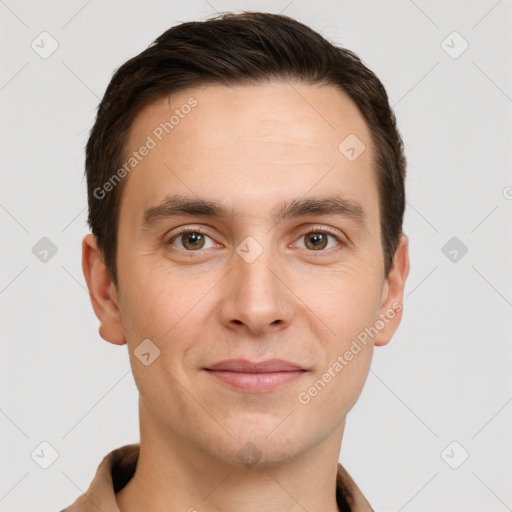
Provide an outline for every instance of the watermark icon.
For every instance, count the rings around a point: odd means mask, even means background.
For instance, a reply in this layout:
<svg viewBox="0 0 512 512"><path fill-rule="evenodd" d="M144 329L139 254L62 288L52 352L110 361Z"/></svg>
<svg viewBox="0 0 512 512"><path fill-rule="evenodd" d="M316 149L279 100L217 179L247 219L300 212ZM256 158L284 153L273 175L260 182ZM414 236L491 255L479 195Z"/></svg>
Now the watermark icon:
<svg viewBox="0 0 512 512"><path fill-rule="evenodd" d="M350 162L354 161L366 150L366 146L361 139L354 134L350 134L338 145L338 149Z"/></svg>
<svg viewBox="0 0 512 512"><path fill-rule="evenodd" d="M246 466L250 467L256 464L260 460L262 456L262 452L251 442L247 442L237 453L237 458Z"/></svg>
<svg viewBox="0 0 512 512"><path fill-rule="evenodd" d="M378 320L371 326L366 328L357 335L356 339L352 340L351 346L343 354L338 356L335 362L306 390L300 392L297 397L298 401L303 405L307 405L311 402L312 398L316 397L354 358L358 354L367 346L370 339L374 339L377 335L403 308L401 302L395 302L385 313L381 313Z"/></svg>
<svg viewBox="0 0 512 512"><path fill-rule="evenodd" d="M185 118L198 103L194 97L191 97L179 108L174 109L174 114L169 117L168 121L163 122L153 129L151 135L148 135L144 144L140 146L138 150L133 152L132 154L114 174L100 187L94 189L93 194L95 198L101 200L105 198L107 193L112 191L124 177L132 171L164 138L168 134Z"/></svg>
<svg viewBox="0 0 512 512"><path fill-rule="evenodd" d="M452 31L441 43L441 47L452 59L456 59L460 57L468 48L469 44L465 38L457 31Z"/></svg>
<svg viewBox="0 0 512 512"><path fill-rule="evenodd" d="M467 247L460 239L456 237L452 237L441 249L442 253L453 263L457 263L465 256L468 251Z"/></svg>
<svg viewBox="0 0 512 512"><path fill-rule="evenodd" d="M146 366L151 365L160 355L160 350L157 345L153 343L150 339L145 339L134 349L134 355Z"/></svg>
<svg viewBox="0 0 512 512"><path fill-rule="evenodd" d="M236 253L249 264L255 261L263 252L263 248L251 235L242 241L236 248Z"/></svg>
<svg viewBox="0 0 512 512"><path fill-rule="evenodd" d="M42 237L32 248L32 253L43 263L49 262L58 251L57 247L50 239L46 237Z"/></svg>
<svg viewBox="0 0 512 512"><path fill-rule="evenodd" d="M459 468L469 457L469 454L465 448L461 444L456 441L452 441L441 453L441 457L448 466L455 470Z"/></svg>
<svg viewBox="0 0 512 512"><path fill-rule="evenodd" d="M503 189L503 194L504 198L508 200L512 200L512 186L508 186Z"/></svg>
<svg viewBox="0 0 512 512"><path fill-rule="evenodd" d="M56 39L52 35L45 31L42 31L31 43L31 48L43 59L47 59L58 49L59 45Z"/></svg>
<svg viewBox="0 0 512 512"><path fill-rule="evenodd" d="M32 451L30 455L34 462L43 469L47 469L59 458L59 454L55 448L47 441L43 441Z"/></svg>

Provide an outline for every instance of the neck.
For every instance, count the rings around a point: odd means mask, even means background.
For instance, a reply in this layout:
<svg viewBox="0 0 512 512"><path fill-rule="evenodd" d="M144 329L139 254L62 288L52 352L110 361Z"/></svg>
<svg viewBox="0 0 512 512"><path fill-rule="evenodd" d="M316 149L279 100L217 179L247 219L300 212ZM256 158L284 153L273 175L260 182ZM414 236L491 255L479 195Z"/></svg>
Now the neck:
<svg viewBox="0 0 512 512"><path fill-rule="evenodd" d="M337 465L344 425L328 439L289 460L250 466L234 465L218 459L184 439L179 439L163 431L153 419L141 410L141 436L139 457L135 474L125 487L115 495L121 512L140 512L150 510L154 512L211 512L221 510L225 512L253 512L264 510L268 512L286 511L322 510L326 512L338 512L336 500L336 479Z"/></svg>

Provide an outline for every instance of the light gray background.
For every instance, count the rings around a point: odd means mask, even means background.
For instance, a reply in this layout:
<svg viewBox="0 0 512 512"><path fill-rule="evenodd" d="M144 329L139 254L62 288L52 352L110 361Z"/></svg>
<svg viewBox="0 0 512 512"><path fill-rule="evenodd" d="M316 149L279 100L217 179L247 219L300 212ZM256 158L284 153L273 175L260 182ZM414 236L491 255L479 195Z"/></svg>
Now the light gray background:
<svg viewBox="0 0 512 512"><path fill-rule="evenodd" d="M411 244L411 273L406 287L404 322L389 346L378 348L365 390L349 417L340 458L377 511L512 511L512 385L511 381L512 235L512 151L511 0L457 1L396 0L389 2L315 0L251 1L197 0L188 2L72 0L47 2L0 0L2 70L0 80L1 128L1 164L0 223L3 243L0 270L1 354L0 455L0 511L58 511L87 489L104 454L121 445L138 441L137 391L131 375L126 346L117 347L100 339L81 269L81 241L86 232L86 186L83 177L83 149L99 102L115 68L143 49L164 30L179 22L206 18L217 11L248 10L283 12L313 27L332 40L354 50L377 73L388 90L406 146L408 173L405 229ZM58 49L45 60L30 47L45 30L58 42ZM31 251L42 237L48 237L59 251L44 264ZM42 442L49 442L59 454L54 464L43 470L31 457L32 451L50 457ZM441 250L455 236L469 249L453 263ZM470 457L456 470L447 464L459 464L466 450ZM455 59L465 42L452 32L457 31L470 47Z"/></svg>

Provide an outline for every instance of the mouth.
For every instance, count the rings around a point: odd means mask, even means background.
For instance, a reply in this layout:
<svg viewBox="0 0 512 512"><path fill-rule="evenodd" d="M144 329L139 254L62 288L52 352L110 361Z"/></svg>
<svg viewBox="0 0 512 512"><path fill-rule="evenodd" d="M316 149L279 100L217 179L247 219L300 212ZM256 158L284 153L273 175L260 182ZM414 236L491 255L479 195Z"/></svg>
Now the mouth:
<svg viewBox="0 0 512 512"><path fill-rule="evenodd" d="M256 362L238 359L236 360L228 360L217 363L205 369L208 374L232 388L245 392L252 393L259 393L272 391L299 378L305 374L307 370L291 362L275 359L256 363Z"/></svg>

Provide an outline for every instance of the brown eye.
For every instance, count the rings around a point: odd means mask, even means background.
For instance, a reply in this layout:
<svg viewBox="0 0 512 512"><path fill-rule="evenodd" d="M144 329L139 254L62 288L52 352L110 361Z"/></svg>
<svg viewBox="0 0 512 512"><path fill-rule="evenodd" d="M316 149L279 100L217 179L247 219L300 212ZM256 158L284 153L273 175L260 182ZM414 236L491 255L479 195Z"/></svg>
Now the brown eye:
<svg viewBox="0 0 512 512"><path fill-rule="evenodd" d="M305 245L310 249L315 250L319 250L324 249L327 245L328 242L326 233L310 233L305 236Z"/></svg>
<svg viewBox="0 0 512 512"><path fill-rule="evenodd" d="M194 232L189 233L181 234L181 239L184 247L187 249L201 249L204 245L204 235Z"/></svg>
<svg viewBox="0 0 512 512"><path fill-rule="evenodd" d="M209 238L212 242L210 246L211 248L215 245L209 236L205 234L198 231L194 231L190 230L179 233L170 239L168 243L171 245L175 245L178 247L187 251L196 251L200 249L209 248L204 246Z"/></svg>
<svg viewBox="0 0 512 512"><path fill-rule="evenodd" d="M323 231L313 231L303 235L299 240L304 240L303 244L303 248L313 251L322 251L327 248L331 248L337 245L340 245L341 243L337 236ZM330 239L334 240L334 245L330 243Z"/></svg>

